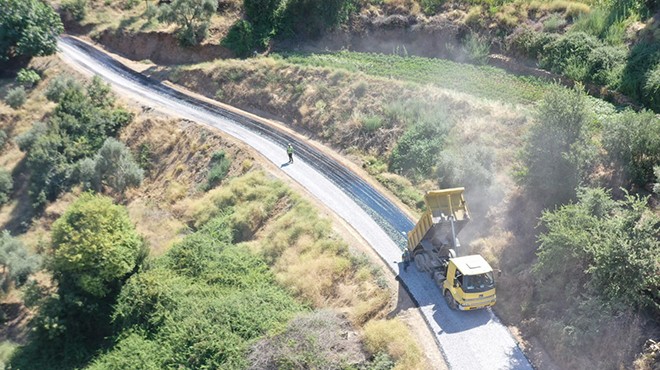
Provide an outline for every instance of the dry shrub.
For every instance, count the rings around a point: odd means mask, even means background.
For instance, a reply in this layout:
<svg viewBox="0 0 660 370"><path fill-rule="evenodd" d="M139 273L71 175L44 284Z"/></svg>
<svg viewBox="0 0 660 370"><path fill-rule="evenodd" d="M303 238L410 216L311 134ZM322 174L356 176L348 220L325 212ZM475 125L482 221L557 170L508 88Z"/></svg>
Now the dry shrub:
<svg viewBox="0 0 660 370"><path fill-rule="evenodd" d="M249 357L250 365L249 369L262 370L289 368L294 369L327 369L352 368L367 361L361 347L358 336L348 321L339 314L329 310L323 310L312 313L302 314L291 321L284 332L275 336L259 341L252 346Z"/></svg>
<svg viewBox="0 0 660 370"><path fill-rule="evenodd" d="M364 328L363 338L366 349L372 354L383 353L387 353L390 357L396 361L395 369L417 369L422 368L424 363L422 354L407 326L401 321L396 318L391 320L374 320L367 323Z"/></svg>
<svg viewBox="0 0 660 370"><path fill-rule="evenodd" d="M464 22L466 25L471 26L479 26L483 20L484 19L483 14L483 10L481 6L474 6L469 9L469 10L465 17Z"/></svg>
<svg viewBox="0 0 660 370"><path fill-rule="evenodd" d="M567 5L567 6L565 11L567 16L568 16L574 19L583 14L588 14L591 10L590 6L587 4L582 3L578 2L572 2Z"/></svg>

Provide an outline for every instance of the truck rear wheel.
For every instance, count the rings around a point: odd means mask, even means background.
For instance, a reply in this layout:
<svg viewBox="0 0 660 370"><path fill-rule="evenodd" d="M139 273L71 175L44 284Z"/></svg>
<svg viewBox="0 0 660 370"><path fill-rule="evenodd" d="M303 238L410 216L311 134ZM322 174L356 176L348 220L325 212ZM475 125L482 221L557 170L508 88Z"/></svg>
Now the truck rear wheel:
<svg viewBox="0 0 660 370"><path fill-rule="evenodd" d="M423 254L418 254L414 257L416 268L420 271L427 271L425 261L425 255Z"/></svg>

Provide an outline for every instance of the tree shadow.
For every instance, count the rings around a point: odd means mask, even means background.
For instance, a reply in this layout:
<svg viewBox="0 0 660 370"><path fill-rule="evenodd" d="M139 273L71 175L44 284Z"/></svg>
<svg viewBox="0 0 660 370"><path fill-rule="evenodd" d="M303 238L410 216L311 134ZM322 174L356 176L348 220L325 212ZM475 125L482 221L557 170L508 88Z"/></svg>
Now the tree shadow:
<svg viewBox="0 0 660 370"><path fill-rule="evenodd" d="M417 308L418 306L406 290L401 281L399 276L396 277L397 285L397 306L385 316L390 319L395 317L402 312L412 308ZM401 268L402 271L402 265Z"/></svg>
<svg viewBox="0 0 660 370"><path fill-rule="evenodd" d="M36 213L33 207L29 194L29 185L30 175L27 166L27 160L25 156L14 168L12 172L12 176L14 183L14 187L11 199L15 200L16 204L10 213L8 220L2 226L2 228L8 230L15 235L27 231Z"/></svg>

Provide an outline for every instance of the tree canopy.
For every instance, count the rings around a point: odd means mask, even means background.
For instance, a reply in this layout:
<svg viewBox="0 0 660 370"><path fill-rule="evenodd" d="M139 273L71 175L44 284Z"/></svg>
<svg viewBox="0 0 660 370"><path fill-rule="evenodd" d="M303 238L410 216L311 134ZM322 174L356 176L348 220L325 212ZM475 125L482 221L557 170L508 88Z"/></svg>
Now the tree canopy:
<svg viewBox="0 0 660 370"><path fill-rule="evenodd" d="M69 282L91 296L104 297L119 280L125 277L135 269L142 251L143 244L128 216L127 212L123 207L116 205L107 197L85 193L53 224L52 239L52 268L59 280Z"/></svg>
<svg viewBox="0 0 660 370"><path fill-rule="evenodd" d="M57 36L64 31L60 18L51 7L39 0L0 0L0 45L0 60L5 60L20 56L41 56L55 53L57 45Z"/></svg>

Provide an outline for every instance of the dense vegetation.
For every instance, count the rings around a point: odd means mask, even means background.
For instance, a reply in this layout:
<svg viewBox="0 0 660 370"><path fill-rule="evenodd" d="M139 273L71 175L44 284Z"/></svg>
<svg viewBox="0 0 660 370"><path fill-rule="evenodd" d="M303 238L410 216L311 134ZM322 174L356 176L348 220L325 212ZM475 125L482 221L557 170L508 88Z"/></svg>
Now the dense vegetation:
<svg viewBox="0 0 660 370"><path fill-rule="evenodd" d="M27 169L31 172L30 181L30 195L35 209L41 209L49 200L53 200L62 192L80 182L91 182L92 177L97 179L98 187L105 184L118 191L123 191L127 186L138 184L142 176L140 168L128 164L132 163L132 157L118 154L113 157L103 149L106 138L116 136L121 128L128 124L133 118L132 114L121 108L115 108L114 99L108 85L96 77L84 90L80 85L68 82L66 77L62 76L56 79L46 91L46 96L50 99L58 102L53 115L44 123L36 123L33 128L16 139L21 150L27 153ZM113 171L112 184L105 181L108 171ZM104 164L108 161L120 160L116 163ZM89 171L90 167L96 169L93 173Z"/></svg>

